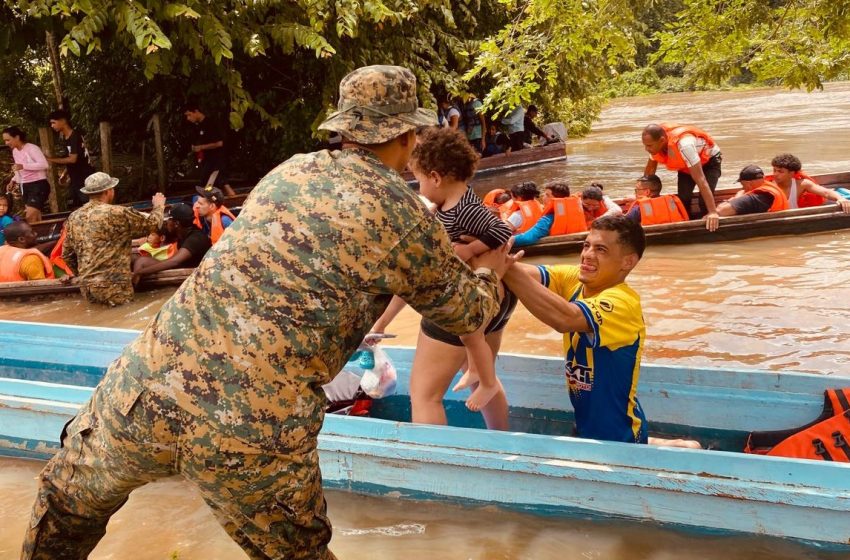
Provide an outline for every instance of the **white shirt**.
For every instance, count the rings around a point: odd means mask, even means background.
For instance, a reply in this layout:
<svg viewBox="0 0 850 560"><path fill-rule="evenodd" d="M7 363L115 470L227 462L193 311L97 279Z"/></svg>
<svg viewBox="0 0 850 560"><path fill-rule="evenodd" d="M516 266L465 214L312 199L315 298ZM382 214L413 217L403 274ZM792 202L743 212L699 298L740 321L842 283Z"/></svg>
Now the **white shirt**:
<svg viewBox="0 0 850 560"><path fill-rule="evenodd" d="M708 143L704 139L688 134L684 134L680 139L677 145L683 159L690 168L701 163L700 154L707 150L707 155L710 157L720 154L720 149L716 144L712 147L708 149Z"/></svg>

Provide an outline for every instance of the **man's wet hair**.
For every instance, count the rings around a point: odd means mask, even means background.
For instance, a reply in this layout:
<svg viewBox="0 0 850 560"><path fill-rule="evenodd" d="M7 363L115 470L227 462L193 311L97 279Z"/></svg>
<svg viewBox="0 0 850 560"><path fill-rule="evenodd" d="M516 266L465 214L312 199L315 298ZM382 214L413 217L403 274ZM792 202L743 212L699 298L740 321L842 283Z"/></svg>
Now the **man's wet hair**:
<svg viewBox="0 0 850 560"><path fill-rule="evenodd" d="M8 244L11 241L17 241L19 237L24 236L29 226L25 221L17 221L9 224L2 230Z"/></svg>
<svg viewBox="0 0 850 560"><path fill-rule="evenodd" d="M510 190L513 197L518 200L532 200L538 197L540 193L537 184L532 181L526 181L514 185Z"/></svg>
<svg viewBox="0 0 850 560"><path fill-rule="evenodd" d="M513 198L509 192L504 192L496 196L494 202L497 204L503 204L507 202Z"/></svg>
<svg viewBox="0 0 850 560"><path fill-rule="evenodd" d="M599 188L595 186L590 186L585 188L582 192L581 197L583 199L594 200L602 202L603 200L603 191Z"/></svg>
<svg viewBox="0 0 850 560"><path fill-rule="evenodd" d="M57 120L64 120L70 124L71 120L70 119L70 114L67 110L63 109L59 109L52 112L48 115L48 121Z"/></svg>
<svg viewBox="0 0 850 560"><path fill-rule="evenodd" d="M566 198L570 196L570 188L568 182L563 180L554 180L556 181L551 181L544 184L544 190L547 189L551 191L553 196L557 198Z"/></svg>
<svg viewBox="0 0 850 560"><path fill-rule="evenodd" d="M471 145L463 132L454 129L429 126L418 132L418 141L411 157L411 165L421 171L428 173L435 171L444 177L450 176L459 181L466 181L474 175L480 156Z"/></svg>
<svg viewBox="0 0 850 560"><path fill-rule="evenodd" d="M649 137L653 140L658 140L665 136L666 134L665 130L658 124L650 124L644 128L642 134Z"/></svg>
<svg viewBox="0 0 850 560"><path fill-rule="evenodd" d="M659 176L655 174L651 174L649 175L645 175L639 178L637 182L644 183L649 185L650 191L654 194L659 194L662 189L662 182Z"/></svg>
<svg viewBox="0 0 850 560"><path fill-rule="evenodd" d="M786 169L793 172L801 171L802 167L802 164L800 159L793 155L788 153L784 153L778 155L772 159L771 164L773 167Z"/></svg>
<svg viewBox="0 0 850 560"><path fill-rule="evenodd" d="M591 182L588 186L591 187L595 187L599 189L600 191L604 191L604 186L602 183L594 181L595 182Z"/></svg>
<svg viewBox="0 0 850 560"><path fill-rule="evenodd" d="M591 230L613 231L618 233L618 242L642 258L646 245L646 240L643 228L639 223L630 219L623 214L616 215L608 215L600 217L593 221L591 225Z"/></svg>

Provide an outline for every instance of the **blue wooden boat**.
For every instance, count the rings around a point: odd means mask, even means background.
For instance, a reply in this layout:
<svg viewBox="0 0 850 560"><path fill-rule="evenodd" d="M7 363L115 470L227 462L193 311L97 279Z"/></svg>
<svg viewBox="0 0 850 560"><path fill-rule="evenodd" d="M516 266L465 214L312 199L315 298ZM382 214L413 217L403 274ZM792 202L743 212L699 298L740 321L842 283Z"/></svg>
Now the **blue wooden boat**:
<svg viewBox="0 0 850 560"><path fill-rule="evenodd" d="M796 427L816 418L822 409L824 389L843 383L837 378L796 373L648 365L643 368L639 395L655 435L695 437L711 450L661 448L572 438L572 413L565 389L562 359L509 355L499 356L498 371L510 398L513 433L483 431L480 416L467 413L459 396L450 395L446 400L451 428L408 424L407 377L413 350L390 347L389 353L399 371L399 394L374 404L372 419L328 415L320 437L321 466L326 487L413 499L440 499L476 504L490 504L547 515L620 517L660 523L700 531L750 533L793 539L824 547L850 549L850 464L740 454L747 431ZM61 427L88 398L107 365L137 333L133 331L3 321L0 330L0 455L46 459L56 450Z"/></svg>

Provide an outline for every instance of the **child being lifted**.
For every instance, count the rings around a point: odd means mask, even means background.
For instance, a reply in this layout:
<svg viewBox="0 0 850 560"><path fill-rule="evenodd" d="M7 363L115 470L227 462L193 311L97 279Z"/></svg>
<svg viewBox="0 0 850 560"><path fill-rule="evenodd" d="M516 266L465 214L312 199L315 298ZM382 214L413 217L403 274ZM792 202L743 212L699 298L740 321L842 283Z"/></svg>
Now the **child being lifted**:
<svg viewBox="0 0 850 560"><path fill-rule="evenodd" d="M471 411L481 411L489 429L508 430L508 404L503 389L495 374L495 362L504 329L517 301L513 294L505 289L499 312L491 322L472 334L459 338L426 321L422 321L411 373L410 389L413 423L447 424L443 398L454 376L467 363L467 371L454 390L469 386L474 389L465 404ZM454 243L457 256L464 262L488 250L500 247L509 241L512 233L509 226L491 213L467 184L474 174L479 157L462 132L448 128L430 127L421 132L409 165L420 185L420 193L436 205L436 214ZM398 298L394 298L381 318L375 324L373 332L383 332L405 304ZM473 243L461 244L465 235L477 238Z"/></svg>

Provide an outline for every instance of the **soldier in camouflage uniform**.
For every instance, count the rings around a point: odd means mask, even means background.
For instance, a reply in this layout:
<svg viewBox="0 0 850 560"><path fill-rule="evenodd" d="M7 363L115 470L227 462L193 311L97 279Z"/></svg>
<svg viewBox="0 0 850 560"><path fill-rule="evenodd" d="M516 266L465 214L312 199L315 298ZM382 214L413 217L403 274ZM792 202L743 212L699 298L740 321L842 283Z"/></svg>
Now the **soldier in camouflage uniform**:
<svg viewBox="0 0 850 560"><path fill-rule="evenodd" d="M395 293L429 319L454 335L468 334L490 320L498 310L497 277L488 267L473 271L455 257L445 229L431 216L401 176L415 143L415 128L436 122L433 112L418 108L415 77L408 69L392 66L369 66L354 71L341 81L339 108L321 127L341 133L346 140L342 151L296 155L263 177L245 202L241 214L143 332L109 368L92 397L62 433L62 450L45 466L24 547L24 558L84 558L104 534L107 522L133 489L155 479L177 473L194 482L230 536L254 559L334 559L327 546L331 536L318 466L317 441L327 400L321 387L335 377ZM504 252L484 255L479 264L486 266L504 261Z"/></svg>
<svg viewBox="0 0 850 560"><path fill-rule="evenodd" d="M79 278L81 292L88 301L111 306L121 305L132 300L133 294L131 267L132 240L146 235L162 226L165 198L160 192L152 198L153 209L149 216L129 207L112 205L118 180L102 172L96 172L85 179L85 186L79 191L89 196L89 202L69 215L66 224L66 236L62 250L62 259Z"/></svg>

